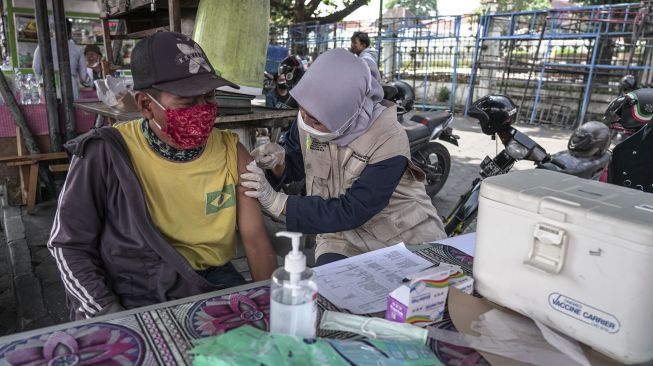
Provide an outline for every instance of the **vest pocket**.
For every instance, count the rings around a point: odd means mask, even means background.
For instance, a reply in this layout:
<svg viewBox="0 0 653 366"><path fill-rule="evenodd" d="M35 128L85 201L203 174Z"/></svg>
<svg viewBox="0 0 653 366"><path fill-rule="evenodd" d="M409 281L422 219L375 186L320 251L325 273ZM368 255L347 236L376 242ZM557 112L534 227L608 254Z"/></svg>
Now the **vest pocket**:
<svg viewBox="0 0 653 366"><path fill-rule="evenodd" d="M359 178L362 172L369 163L359 160L352 156L349 158L344 167L344 171L343 180L344 183L342 191L344 191L352 186L355 181Z"/></svg>
<svg viewBox="0 0 653 366"><path fill-rule="evenodd" d="M307 195L317 195L325 198L329 198L328 180L331 170L330 161L323 159L314 158L310 159L307 159L305 163L305 171Z"/></svg>
<svg viewBox="0 0 653 366"><path fill-rule="evenodd" d="M386 244L397 244L389 241L396 238L397 242L402 241L404 237L412 237L407 232L421 223L429 217L428 213L418 205L405 205L400 209L387 207L361 227L366 231L373 236Z"/></svg>

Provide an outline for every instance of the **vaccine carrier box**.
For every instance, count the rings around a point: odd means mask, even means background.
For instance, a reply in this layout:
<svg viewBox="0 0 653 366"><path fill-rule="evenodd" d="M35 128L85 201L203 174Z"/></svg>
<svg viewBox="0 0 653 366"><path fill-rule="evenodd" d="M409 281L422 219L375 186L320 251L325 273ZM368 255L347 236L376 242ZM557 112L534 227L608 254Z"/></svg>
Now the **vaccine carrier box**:
<svg viewBox="0 0 653 366"><path fill-rule="evenodd" d="M653 358L653 194L545 170L534 169L514 172L485 179L481 184L473 275L477 291L486 298L541 322L573 338L618 361L630 364L648 362Z"/></svg>

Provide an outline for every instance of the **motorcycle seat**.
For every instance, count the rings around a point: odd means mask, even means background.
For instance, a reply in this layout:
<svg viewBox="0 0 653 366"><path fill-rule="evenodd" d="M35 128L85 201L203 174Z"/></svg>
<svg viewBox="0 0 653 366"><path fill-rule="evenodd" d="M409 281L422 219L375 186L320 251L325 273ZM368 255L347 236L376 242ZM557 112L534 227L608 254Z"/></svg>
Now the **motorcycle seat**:
<svg viewBox="0 0 653 366"><path fill-rule="evenodd" d="M606 152L599 156L584 158L574 157L567 151L563 151L553 155L554 158L565 165L565 170L551 163L543 164L541 167L548 170L556 171L586 179L593 179L598 175L609 162L611 154Z"/></svg>
<svg viewBox="0 0 653 366"><path fill-rule="evenodd" d="M409 121L402 123L402 125L408 137L410 144L412 142L430 137L430 129L420 123L416 123Z"/></svg>
<svg viewBox="0 0 653 366"><path fill-rule="evenodd" d="M426 122L426 124L430 129L434 129L439 126L445 123L450 117L450 113L448 111L440 110L438 111L420 112L415 114L411 117L411 121L423 124Z"/></svg>

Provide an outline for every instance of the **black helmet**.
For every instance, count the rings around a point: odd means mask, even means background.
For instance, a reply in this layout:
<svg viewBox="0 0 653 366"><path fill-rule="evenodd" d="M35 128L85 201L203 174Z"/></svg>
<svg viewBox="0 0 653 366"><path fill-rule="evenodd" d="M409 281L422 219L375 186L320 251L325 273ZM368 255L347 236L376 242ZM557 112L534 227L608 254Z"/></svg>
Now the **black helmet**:
<svg viewBox="0 0 653 366"><path fill-rule="evenodd" d="M290 55L280 62L278 70L279 75L283 74L289 89L295 86L299 81L306 71L308 67L308 62L301 57L296 55Z"/></svg>
<svg viewBox="0 0 653 366"><path fill-rule="evenodd" d="M637 89L637 81L635 76L630 74L625 76L620 80L620 91L623 93L628 93Z"/></svg>
<svg viewBox="0 0 653 366"><path fill-rule="evenodd" d="M397 104L403 106L406 111L412 110L414 104L415 96L414 92L411 86L407 83L400 80L396 80L389 83L388 85L394 86L397 90L397 92L392 98L392 100L397 102Z"/></svg>
<svg viewBox="0 0 653 366"><path fill-rule="evenodd" d="M624 128L628 130L635 131L639 130L642 126L653 120L653 89L649 88L644 88L633 91L622 96L618 97L611 101L604 115L604 120L610 125L619 124Z"/></svg>
<svg viewBox="0 0 653 366"><path fill-rule="evenodd" d="M488 135L492 135L508 127L515 122L517 112L517 108L512 100L508 96L502 95L487 95L474 102L468 112L468 116L478 119L483 133Z"/></svg>
<svg viewBox="0 0 653 366"><path fill-rule="evenodd" d="M586 158L601 155L608 149L611 141L610 129L603 123L595 121L588 121L576 129L571 136L568 143L568 150L572 156L580 158Z"/></svg>

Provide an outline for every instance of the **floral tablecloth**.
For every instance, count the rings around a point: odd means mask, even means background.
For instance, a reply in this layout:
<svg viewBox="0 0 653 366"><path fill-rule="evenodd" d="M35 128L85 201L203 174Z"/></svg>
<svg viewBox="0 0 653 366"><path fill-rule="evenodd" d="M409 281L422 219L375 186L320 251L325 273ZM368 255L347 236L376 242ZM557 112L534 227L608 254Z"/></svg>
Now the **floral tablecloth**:
<svg viewBox="0 0 653 366"><path fill-rule="evenodd" d="M192 361L188 352L193 346L193 339L216 335L245 324L267 330L269 325L270 293L268 284L258 283L228 290L179 301L166 303L125 313L107 316L92 322L88 320L0 338L0 365L46 365L50 366L79 365L190 365ZM449 365L489 365L476 351L439 342L430 342L430 346L440 360ZM471 274L472 257L452 247L438 244L415 252L434 263L443 262L460 265L467 274ZM320 331L318 336L342 339L360 338L352 333L325 331ZM318 301L319 310L340 310L321 296ZM434 325L440 328L456 330L446 313L444 319Z"/></svg>

